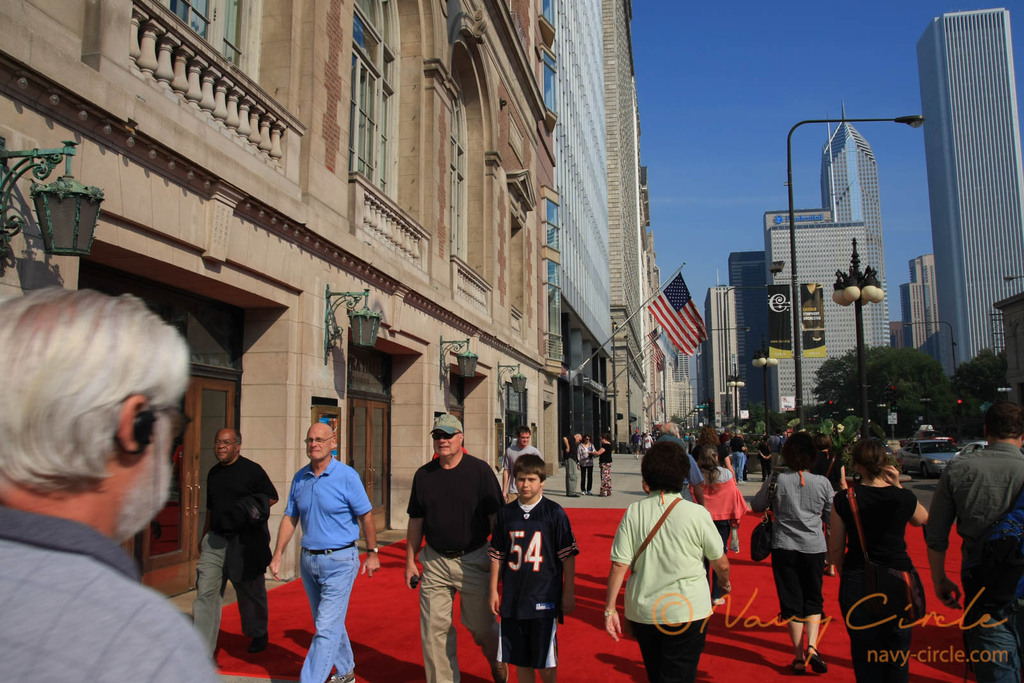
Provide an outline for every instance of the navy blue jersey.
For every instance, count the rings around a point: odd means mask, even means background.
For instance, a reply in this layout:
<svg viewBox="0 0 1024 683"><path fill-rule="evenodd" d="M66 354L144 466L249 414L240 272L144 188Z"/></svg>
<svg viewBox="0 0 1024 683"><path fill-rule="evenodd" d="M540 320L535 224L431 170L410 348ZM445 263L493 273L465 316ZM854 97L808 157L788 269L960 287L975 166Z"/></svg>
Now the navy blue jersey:
<svg viewBox="0 0 1024 683"><path fill-rule="evenodd" d="M501 563L503 568L503 585L501 607L501 618L528 619L556 615L559 611L562 594L563 570L562 561L579 553L567 515L560 505L543 497L529 512L524 512L518 501L505 505L496 514L489 552L492 559Z"/></svg>

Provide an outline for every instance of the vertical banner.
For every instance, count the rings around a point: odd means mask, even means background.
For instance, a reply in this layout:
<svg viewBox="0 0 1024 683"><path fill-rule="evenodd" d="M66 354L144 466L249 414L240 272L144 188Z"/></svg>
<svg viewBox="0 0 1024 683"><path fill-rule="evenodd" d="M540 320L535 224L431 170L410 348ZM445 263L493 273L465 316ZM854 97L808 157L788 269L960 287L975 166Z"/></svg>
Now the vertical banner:
<svg viewBox="0 0 1024 683"><path fill-rule="evenodd" d="M769 357L774 358L792 358L792 341L791 336L792 324L790 304L790 288L785 285L767 285L769 329Z"/></svg>
<svg viewBox="0 0 1024 683"><path fill-rule="evenodd" d="M826 358L824 315L823 310L823 291L820 284L812 283L805 283L800 286L801 301L802 341L803 356L809 358Z"/></svg>

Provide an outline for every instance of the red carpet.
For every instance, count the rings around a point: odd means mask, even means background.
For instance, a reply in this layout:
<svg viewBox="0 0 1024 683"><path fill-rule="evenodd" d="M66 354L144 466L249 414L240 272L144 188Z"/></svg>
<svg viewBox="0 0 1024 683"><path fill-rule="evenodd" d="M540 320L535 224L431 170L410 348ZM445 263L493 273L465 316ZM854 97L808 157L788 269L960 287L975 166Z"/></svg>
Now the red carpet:
<svg viewBox="0 0 1024 683"><path fill-rule="evenodd" d="M769 562L751 562L746 542L757 518L749 514L741 527L742 553L731 554L733 599L712 616L706 647L701 659L699 681L755 680L759 682L790 679L791 648L785 626L759 625L771 621L779 611ZM568 682L645 681L639 650L634 641L613 642L603 629L604 589L610 563L610 547L622 510L570 509L569 513L581 552L577 560L577 610L559 629L559 680ZM405 543L381 549L382 570L371 579L361 575L355 583L347 623L355 654L358 680L373 683L404 683L424 680L420 645L417 592L403 586ZM263 654L247 654L249 640L242 636L236 606L225 607L217 661L224 674L296 680L312 635L312 620L301 581L295 581L270 592L270 645ZM964 664L929 662L962 650L962 634L957 625L939 627L932 624L915 628L911 650L911 679L915 681L957 681L963 677ZM853 681L848 638L837 609L838 578L825 577L826 616L833 618L822 638L821 651L829 665L828 681ZM490 682L488 666L466 630L459 625L459 659L463 682ZM929 610L938 613L950 624L960 615L945 609L932 593L922 533L912 528L907 533L911 556L925 583ZM959 548L952 548L947 559L949 575L958 577Z"/></svg>

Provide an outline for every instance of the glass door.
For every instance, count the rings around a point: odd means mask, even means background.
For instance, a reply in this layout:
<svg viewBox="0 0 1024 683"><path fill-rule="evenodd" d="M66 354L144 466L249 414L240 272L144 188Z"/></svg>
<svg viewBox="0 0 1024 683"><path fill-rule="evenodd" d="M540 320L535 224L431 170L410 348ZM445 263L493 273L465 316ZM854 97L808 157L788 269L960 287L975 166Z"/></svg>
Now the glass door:
<svg viewBox="0 0 1024 683"><path fill-rule="evenodd" d="M236 382L198 377L193 377L185 396L184 412L188 419L182 435L173 442L170 455L173 470L170 496L166 505L147 528L135 538L135 555L141 564L144 583L170 595L190 590L195 585L195 569L199 553L198 547L206 513L205 498L206 476L216 460L213 450L215 435L222 428L236 426Z"/></svg>
<svg viewBox="0 0 1024 683"><path fill-rule="evenodd" d="M388 487L389 472L388 459L389 448L388 443L389 403L367 399L350 398L349 438L348 451L351 465L363 480L367 495L373 507L374 520L377 529L387 529Z"/></svg>

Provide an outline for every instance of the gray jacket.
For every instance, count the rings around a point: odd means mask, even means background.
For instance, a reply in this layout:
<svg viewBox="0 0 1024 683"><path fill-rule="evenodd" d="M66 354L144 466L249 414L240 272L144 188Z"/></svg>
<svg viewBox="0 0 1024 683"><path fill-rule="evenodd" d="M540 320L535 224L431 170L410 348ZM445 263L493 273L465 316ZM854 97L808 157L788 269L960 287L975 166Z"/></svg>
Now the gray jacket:
<svg viewBox="0 0 1024 683"><path fill-rule="evenodd" d="M762 511L768 507L768 491L771 480L776 478L776 489L774 499L771 503L775 522L773 527L772 548L793 550L809 554L826 552L827 548L822 524L828 521L834 493L831 483L826 477L805 471L799 472L790 470L783 467L765 481L751 502L751 510Z"/></svg>

